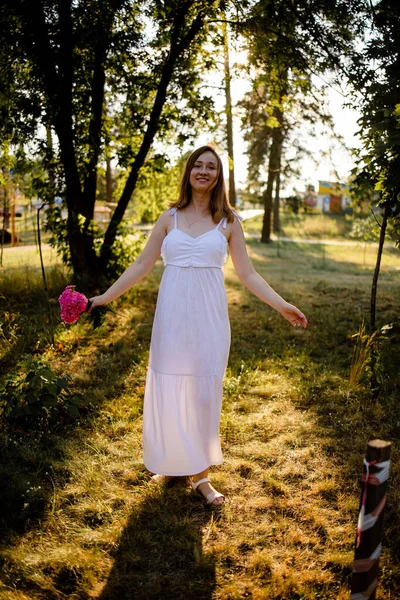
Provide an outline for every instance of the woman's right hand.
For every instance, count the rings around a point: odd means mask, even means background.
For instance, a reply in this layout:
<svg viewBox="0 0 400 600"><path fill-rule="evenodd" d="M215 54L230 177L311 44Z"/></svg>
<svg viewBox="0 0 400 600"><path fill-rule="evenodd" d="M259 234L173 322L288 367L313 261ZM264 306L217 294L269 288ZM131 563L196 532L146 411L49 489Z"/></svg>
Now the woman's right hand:
<svg viewBox="0 0 400 600"><path fill-rule="evenodd" d="M89 298L89 300L91 303L89 310L87 311L90 315L91 310L99 306L103 306L107 304L108 303L104 301L104 295L99 295L101 296L97 296Z"/></svg>

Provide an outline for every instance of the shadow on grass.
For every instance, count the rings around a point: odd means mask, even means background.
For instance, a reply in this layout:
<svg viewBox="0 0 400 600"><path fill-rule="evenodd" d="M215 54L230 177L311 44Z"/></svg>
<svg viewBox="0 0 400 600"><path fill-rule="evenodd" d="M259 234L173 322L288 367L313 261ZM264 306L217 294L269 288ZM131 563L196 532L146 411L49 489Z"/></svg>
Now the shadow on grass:
<svg viewBox="0 0 400 600"><path fill-rule="evenodd" d="M203 554L202 541L204 534L212 525L216 517L211 508L204 506L202 499L184 489L184 478L169 489L163 490L155 490L154 494L146 496L139 510L131 514L122 534L114 559L113 566L99 600L129 600L133 598L140 600L165 599L176 600L194 598L206 600L214 597L215 583L215 560L212 554Z"/></svg>
<svg viewBox="0 0 400 600"><path fill-rule="evenodd" d="M12 427L0 430L0 534L3 549L10 540L26 533L41 523L47 511L51 510L55 489L62 489L70 479L71 473L63 464L67 457L66 452L68 440L75 435L76 426L90 429L92 421L97 419L104 401L119 394L125 386L125 381L132 369L141 365L147 358L157 294L156 286L152 283L130 294L137 306L137 315L128 322L122 335L111 325L104 325L96 332L86 332L66 351L67 360L62 349L53 355L58 364L56 370L60 376L72 371L73 379L70 388L72 392L79 392L85 395L89 410L83 410L81 419L66 425L59 424L52 432L35 431ZM18 316L18 340L3 356L4 375L17 371L17 364L24 353L39 356L36 343L44 336L49 346L48 325L46 321L47 310L44 304L41 289L33 289L24 296L7 296L6 311L12 308ZM75 373L70 363L81 358L81 348L85 348L91 341L92 349L85 366L78 366ZM60 320L57 299L66 281L62 280L62 285L51 291L54 323ZM135 415L140 417L142 410L142 402ZM93 336L98 336L98 343L93 344Z"/></svg>

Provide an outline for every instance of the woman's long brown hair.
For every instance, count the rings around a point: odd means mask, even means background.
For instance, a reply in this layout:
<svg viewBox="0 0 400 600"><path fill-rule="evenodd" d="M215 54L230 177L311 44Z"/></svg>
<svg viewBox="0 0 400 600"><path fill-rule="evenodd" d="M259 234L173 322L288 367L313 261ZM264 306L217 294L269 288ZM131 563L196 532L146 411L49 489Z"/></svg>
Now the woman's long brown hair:
<svg viewBox="0 0 400 600"><path fill-rule="evenodd" d="M217 183L211 191L210 210L214 223L218 223L225 216L228 222L234 222L234 216L227 196L223 174L223 167L221 159L215 150L212 146L206 145L197 149L191 154L186 163L180 186L180 191L178 200L170 204L170 208L184 208L189 205L192 199L192 188L190 182L190 174L193 167L200 155L207 151L213 153L217 160Z"/></svg>

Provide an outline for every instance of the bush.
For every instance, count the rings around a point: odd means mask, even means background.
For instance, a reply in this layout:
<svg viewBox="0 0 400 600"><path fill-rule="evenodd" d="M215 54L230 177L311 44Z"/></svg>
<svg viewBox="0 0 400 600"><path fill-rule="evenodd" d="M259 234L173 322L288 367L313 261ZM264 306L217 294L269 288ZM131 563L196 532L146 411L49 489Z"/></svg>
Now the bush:
<svg viewBox="0 0 400 600"><path fill-rule="evenodd" d="M60 424L73 421L80 416L79 409L85 402L85 398L80 394L75 394L70 391L69 384L71 379L69 375L58 377L50 368L39 359L34 359L30 355L22 364L24 371L23 375L12 373L8 375L4 385L0 387L0 409L2 413L2 424L15 425L23 428L48 430Z"/></svg>
<svg viewBox="0 0 400 600"><path fill-rule="evenodd" d="M294 214L298 214L300 210L300 209L303 205L303 200L300 196L296 195L292 196L290 196L285 199L285 203L289 210L293 212Z"/></svg>

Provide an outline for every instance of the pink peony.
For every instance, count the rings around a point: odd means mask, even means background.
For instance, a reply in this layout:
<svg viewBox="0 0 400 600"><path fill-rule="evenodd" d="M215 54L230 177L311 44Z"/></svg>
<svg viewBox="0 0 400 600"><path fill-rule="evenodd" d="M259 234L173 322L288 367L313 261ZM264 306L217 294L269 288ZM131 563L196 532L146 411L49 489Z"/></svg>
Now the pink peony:
<svg viewBox="0 0 400 600"><path fill-rule="evenodd" d="M61 309L61 318L65 323L70 324L76 323L78 321L81 314L86 311L88 300L84 295L74 290L75 286L73 285L67 286L58 299Z"/></svg>

